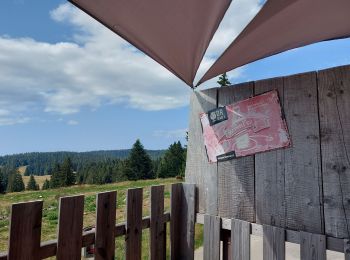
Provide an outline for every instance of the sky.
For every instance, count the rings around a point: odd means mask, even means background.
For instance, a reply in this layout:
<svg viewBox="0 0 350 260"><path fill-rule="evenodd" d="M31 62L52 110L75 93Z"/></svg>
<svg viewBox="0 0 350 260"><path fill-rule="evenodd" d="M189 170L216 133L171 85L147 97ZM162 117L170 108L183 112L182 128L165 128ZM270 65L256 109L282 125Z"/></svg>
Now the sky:
<svg viewBox="0 0 350 260"><path fill-rule="evenodd" d="M185 136L188 125L189 99L192 90L161 66L91 18L64 0L1 0L0 5L0 155L37 151L86 151L130 148L138 137L147 149L165 149L173 142L179 140L185 143ZM285 52L244 66L228 73L231 84L322 69L350 63L350 39L344 39L315 44ZM233 1L209 47L197 74L198 79L262 7L261 0L237 0ZM204 84L201 88L217 87L216 78Z"/></svg>

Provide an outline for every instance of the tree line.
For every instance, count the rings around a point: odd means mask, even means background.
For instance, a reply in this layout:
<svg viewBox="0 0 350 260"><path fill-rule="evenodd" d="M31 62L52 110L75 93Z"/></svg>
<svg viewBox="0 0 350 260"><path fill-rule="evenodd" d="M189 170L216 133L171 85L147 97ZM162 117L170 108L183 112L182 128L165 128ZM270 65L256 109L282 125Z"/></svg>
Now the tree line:
<svg viewBox="0 0 350 260"><path fill-rule="evenodd" d="M115 159L108 158L104 160L84 163L79 168L75 166L70 157L66 157L62 163L55 163L51 167L51 178L46 180L41 188L46 189L65 187L78 184L102 184L132 180L163 178L175 177L184 175L186 156L186 148L179 142L172 143L161 157L152 158L148 151L146 150L138 139L130 150L128 157L124 159L114 158ZM36 182L35 177L31 175L26 188L24 185L22 177L15 169L10 169L7 167L0 167L0 193L11 192L17 192L25 190L38 190L39 186Z"/></svg>

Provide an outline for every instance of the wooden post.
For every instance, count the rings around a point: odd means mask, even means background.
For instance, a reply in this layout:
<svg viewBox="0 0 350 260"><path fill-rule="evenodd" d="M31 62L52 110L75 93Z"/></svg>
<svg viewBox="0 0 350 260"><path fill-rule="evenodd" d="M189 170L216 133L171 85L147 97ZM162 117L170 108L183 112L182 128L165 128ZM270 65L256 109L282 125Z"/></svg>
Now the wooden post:
<svg viewBox="0 0 350 260"><path fill-rule="evenodd" d="M126 231L125 239L126 243L126 260L141 260L141 252L142 230L142 216L143 194L143 188L138 188L136 189L128 189L127 194L127 208Z"/></svg>
<svg viewBox="0 0 350 260"><path fill-rule="evenodd" d="M116 213L116 205L117 193L114 191L110 192L106 192L97 194L96 217L96 225L95 248L95 260L114 260L115 250L115 237Z"/></svg>
<svg viewBox="0 0 350 260"><path fill-rule="evenodd" d="M42 211L43 201L33 201L35 202L20 203L12 205L11 214L10 230L9 245L9 250L8 259L29 259L33 260L40 259L39 255L41 231Z"/></svg>
<svg viewBox="0 0 350 260"><path fill-rule="evenodd" d="M150 260L166 259L166 224L164 221L164 186L151 186L151 206L150 213L151 211L150 218Z"/></svg>
<svg viewBox="0 0 350 260"><path fill-rule="evenodd" d="M221 221L220 217L208 215L204 215L204 244L203 259L205 260L220 259L220 237Z"/></svg>
<svg viewBox="0 0 350 260"><path fill-rule="evenodd" d="M245 221L234 219L232 219L231 224L231 229L232 255L232 259L235 260L250 260L250 223Z"/></svg>
<svg viewBox="0 0 350 260"><path fill-rule="evenodd" d="M300 248L301 260L326 260L326 240L324 235L315 234L304 232L300 232Z"/></svg>
<svg viewBox="0 0 350 260"><path fill-rule="evenodd" d="M194 259L194 237L195 215L195 184L172 184L171 201L171 229L170 233L171 247L171 259L175 260L179 259L190 260Z"/></svg>
<svg viewBox="0 0 350 260"><path fill-rule="evenodd" d="M266 260L284 260L285 258L285 230L281 228L265 225L263 225L263 259Z"/></svg>
<svg viewBox="0 0 350 260"><path fill-rule="evenodd" d="M77 196L65 197L60 198L59 222L58 229L58 234L57 257L58 260L64 260L68 259L73 260L81 260L82 236L83 223L84 201L84 195Z"/></svg>

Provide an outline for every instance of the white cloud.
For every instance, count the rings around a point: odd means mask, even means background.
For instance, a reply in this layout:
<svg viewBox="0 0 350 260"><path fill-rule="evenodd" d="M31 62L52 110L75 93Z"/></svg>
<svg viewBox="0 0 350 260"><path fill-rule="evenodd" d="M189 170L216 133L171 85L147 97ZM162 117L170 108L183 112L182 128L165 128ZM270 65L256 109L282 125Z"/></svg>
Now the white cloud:
<svg viewBox="0 0 350 260"><path fill-rule="evenodd" d="M28 38L12 38L8 36L0 36L0 124L10 124L27 121L31 111L36 110L60 114L70 114L79 112L82 107L95 109L104 104L119 104L143 110L160 110L180 107L188 104L190 89L183 83L164 68L140 52L100 24L81 11L69 4L63 4L51 12L51 17L57 22L66 23L74 28L74 34L71 42L51 43L41 42ZM200 69L201 74L209 67L213 59L209 57L216 56L233 38L256 11L259 6L259 0L235 0L218 32L215 36ZM242 69L230 74L230 78L236 78L242 73ZM218 85L213 81L207 84Z"/></svg>
<svg viewBox="0 0 350 260"><path fill-rule="evenodd" d="M73 125L77 125L80 123L78 121L74 120L71 120L67 121L67 124L70 125L75 126Z"/></svg>
<svg viewBox="0 0 350 260"><path fill-rule="evenodd" d="M156 137L161 137L170 139L174 139L178 138L178 139L187 137L186 136L186 132L189 130L185 129L178 129L174 130L159 130L155 131L153 135Z"/></svg>

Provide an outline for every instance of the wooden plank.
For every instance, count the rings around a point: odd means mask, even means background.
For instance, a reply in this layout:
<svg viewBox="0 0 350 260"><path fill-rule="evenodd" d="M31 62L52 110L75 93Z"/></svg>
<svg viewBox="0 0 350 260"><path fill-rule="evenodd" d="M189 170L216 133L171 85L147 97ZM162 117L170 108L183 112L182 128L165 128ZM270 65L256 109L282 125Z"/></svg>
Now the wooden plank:
<svg viewBox="0 0 350 260"><path fill-rule="evenodd" d="M268 224L291 229L300 230L317 233L323 233L324 228L323 221L322 192L322 182L318 115L316 73L306 73L283 78L283 86L278 85L279 89L283 88L283 93L280 92L289 131L292 141L292 148L262 154L256 156L256 189L257 219L258 223ZM256 93L269 90L275 88L277 84L281 84L281 79L274 79L275 83L273 84L264 85L264 82L256 83Z"/></svg>
<svg viewBox="0 0 350 260"><path fill-rule="evenodd" d="M222 248L222 260L232 260L232 250L231 237L231 233L229 230L221 229Z"/></svg>
<svg viewBox="0 0 350 260"><path fill-rule="evenodd" d="M81 260L82 236L83 223L84 201L84 195L77 196L65 197L60 198L60 202L58 231L57 254L57 259L60 260L72 259Z"/></svg>
<svg viewBox="0 0 350 260"><path fill-rule="evenodd" d="M97 203L96 207L97 211L96 220L96 227L95 250L95 260L113 260L115 253L115 228L116 222L116 208L117 194L114 190L110 192L105 192L97 194Z"/></svg>
<svg viewBox="0 0 350 260"><path fill-rule="evenodd" d="M232 219L231 226L231 234L232 248L232 252L233 260L250 260L250 223L245 221L234 219Z"/></svg>
<svg viewBox="0 0 350 260"><path fill-rule="evenodd" d="M11 210L10 230L9 245L9 253L8 255L9 259L40 259L39 254L40 243L41 233L42 211L43 203L41 200L32 202L13 204Z"/></svg>
<svg viewBox="0 0 350 260"><path fill-rule="evenodd" d="M217 98L217 89L217 88L200 91L196 91L191 95L190 106L189 138L187 151L186 174L186 182L196 184L197 188L197 203L196 201L197 208L196 212L206 213L213 215L217 215L217 164L209 164L204 143L202 132L202 128L199 116L200 113L209 111L217 106L216 102Z"/></svg>
<svg viewBox="0 0 350 260"><path fill-rule="evenodd" d="M350 260L350 240L348 239L344 239L344 248L345 260Z"/></svg>
<svg viewBox="0 0 350 260"><path fill-rule="evenodd" d="M143 188L138 188L136 189L128 189L127 194L127 208L126 231L125 239L126 243L126 260L137 260L141 259L141 253L142 231L142 216L143 194Z"/></svg>
<svg viewBox="0 0 350 260"><path fill-rule="evenodd" d="M253 222L255 222L255 198L254 175L254 156L249 156L247 157L239 158L226 161L222 161L218 162L218 213L220 217L235 218ZM218 106L224 106L253 96L254 92L254 83L250 82L230 87L225 87L218 89Z"/></svg>
<svg viewBox="0 0 350 260"><path fill-rule="evenodd" d="M204 235L203 233L204 238L203 259L205 260L220 259L220 220L221 222L220 217L208 215L205 215L204 218Z"/></svg>
<svg viewBox="0 0 350 260"><path fill-rule="evenodd" d="M285 258L285 230L281 228L265 225L263 225L263 259L266 260L284 260Z"/></svg>
<svg viewBox="0 0 350 260"><path fill-rule="evenodd" d="M323 173L324 201L325 229L326 234L332 236L340 238L350 238L350 205L349 201L350 193L350 134L349 130L350 126L350 119L349 115L350 109L350 66L346 66L327 70L320 71L318 75L319 101L319 106L321 133L322 165Z"/></svg>
<svg viewBox="0 0 350 260"><path fill-rule="evenodd" d="M160 186L151 186L151 200L150 213L151 211L150 220L150 259L153 260L162 259L166 259L166 224L163 219L164 213L164 185Z"/></svg>
<svg viewBox="0 0 350 260"><path fill-rule="evenodd" d="M326 260L326 240L324 235L315 234L304 232L300 232L300 252L301 260Z"/></svg>
<svg viewBox="0 0 350 260"><path fill-rule="evenodd" d="M195 184L173 184L171 190L171 226L170 224L171 258L172 260L183 259L189 260L194 259L194 237L195 215Z"/></svg>

